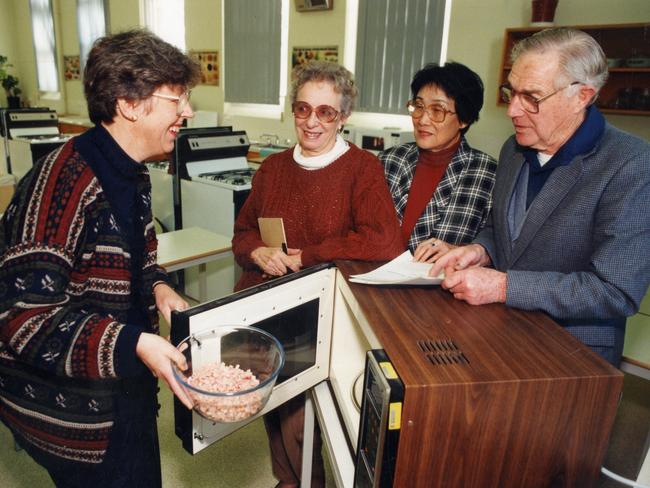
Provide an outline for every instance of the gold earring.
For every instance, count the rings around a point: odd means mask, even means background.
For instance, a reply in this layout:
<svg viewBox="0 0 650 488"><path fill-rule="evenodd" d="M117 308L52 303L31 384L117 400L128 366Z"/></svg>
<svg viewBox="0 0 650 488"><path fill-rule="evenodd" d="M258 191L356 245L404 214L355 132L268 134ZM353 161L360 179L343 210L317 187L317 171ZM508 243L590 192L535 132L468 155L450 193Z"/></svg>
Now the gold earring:
<svg viewBox="0 0 650 488"><path fill-rule="evenodd" d="M134 116L131 117L131 121L135 122L136 120L137 122L138 117L134 115Z"/></svg>

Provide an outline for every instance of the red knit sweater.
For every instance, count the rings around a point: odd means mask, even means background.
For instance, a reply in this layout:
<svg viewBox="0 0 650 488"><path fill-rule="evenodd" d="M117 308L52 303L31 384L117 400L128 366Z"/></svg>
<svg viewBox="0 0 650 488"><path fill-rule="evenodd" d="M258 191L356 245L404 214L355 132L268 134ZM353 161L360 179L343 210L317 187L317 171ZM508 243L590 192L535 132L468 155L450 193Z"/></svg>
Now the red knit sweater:
<svg viewBox="0 0 650 488"><path fill-rule="evenodd" d="M352 145L349 150L338 159L324 168L313 170L302 169L293 159L293 149L268 157L255 174L251 192L236 221L232 243L235 258L244 270L235 290L247 288L263 281L262 273L249 256L253 250L264 245L259 232L257 217L283 217L288 247L301 249L303 267L339 259L370 260L389 260L404 251L397 218L380 163L375 156Z"/></svg>

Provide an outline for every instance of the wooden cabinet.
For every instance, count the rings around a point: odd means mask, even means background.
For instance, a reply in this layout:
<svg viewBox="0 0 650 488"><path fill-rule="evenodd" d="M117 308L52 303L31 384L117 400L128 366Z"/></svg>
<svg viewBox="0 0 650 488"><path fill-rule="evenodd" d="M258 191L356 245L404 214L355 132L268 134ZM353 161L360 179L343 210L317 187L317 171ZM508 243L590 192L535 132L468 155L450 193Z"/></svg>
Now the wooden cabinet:
<svg viewBox="0 0 650 488"><path fill-rule="evenodd" d="M61 133L66 134L77 134L85 132L88 127L79 124L75 124L63 122L59 122L58 126Z"/></svg>
<svg viewBox="0 0 650 488"><path fill-rule="evenodd" d="M569 26L581 30L589 34L600 44L608 59L609 71L609 79L602 89L596 104L602 112L609 113L637 115L650 115L650 23L639 23L637 24L622 24L579 26ZM519 41L543 29L538 27L506 29L504 39L499 85L506 82L511 68L510 55L513 46ZM500 105L505 105L498 93L496 102Z"/></svg>

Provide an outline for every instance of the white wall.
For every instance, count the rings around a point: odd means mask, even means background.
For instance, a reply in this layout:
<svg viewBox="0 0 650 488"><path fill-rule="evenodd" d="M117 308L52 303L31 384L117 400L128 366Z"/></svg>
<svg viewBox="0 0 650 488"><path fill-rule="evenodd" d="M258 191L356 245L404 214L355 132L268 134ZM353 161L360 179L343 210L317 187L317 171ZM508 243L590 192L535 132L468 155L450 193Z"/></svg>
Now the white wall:
<svg viewBox="0 0 650 488"><path fill-rule="evenodd" d="M13 2L10 0L0 0L0 12L3 12L0 16L0 55L8 57L8 62L15 65L18 58L15 39L15 34L13 18ZM0 106L6 106L6 98L4 90L0 88ZM20 79L20 71L14 66L9 72Z"/></svg>
<svg viewBox="0 0 650 488"><path fill-rule="evenodd" d="M485 101L479 122L469 130L468 137L473 145L496 156L502 143L512 131L504 108L496 105L496 97L504 30L508 27L527 26L530 18L531 0L452 0L448 58L466 64L482 77L486 88ZM63 100L40 100L37 89L28 2L24 0L0 0L0 53L7 53L15 64L26 99L33 104L48 104L61 113L87 115L80 81L62 81ZM296 12L294 0L290 0L288 72L290 68L290 56L293 46L338 46L340 61L344 57L346 0L335 0L333 10L303 13ZM559 2L555 19L557 25L580 25L650 21L650 0L620 0L613 9L610 0L564 0ZM295 139L289 100L285 103L283 120L274 120L223 114L223 86L197 86L193 93L192 102L195 109L217 111L220 115L220 122L248 132L251 139L256 139L263 133L275 133L282 139ZM221 18L222 0L186 0L186 37L188 50L218 50L223 61ZM75 0L54 0L61 68L64 55L78 54L78 43L76 39ZM109 0L110 31L115 32L139 26L138 2L133 0ZM616 126L650 140L650 118L641 116L607 115L608 120ZM380 117L372 123L377 126L394 125L394 120ZM223 78L223 63L219 68Z"/></svg>

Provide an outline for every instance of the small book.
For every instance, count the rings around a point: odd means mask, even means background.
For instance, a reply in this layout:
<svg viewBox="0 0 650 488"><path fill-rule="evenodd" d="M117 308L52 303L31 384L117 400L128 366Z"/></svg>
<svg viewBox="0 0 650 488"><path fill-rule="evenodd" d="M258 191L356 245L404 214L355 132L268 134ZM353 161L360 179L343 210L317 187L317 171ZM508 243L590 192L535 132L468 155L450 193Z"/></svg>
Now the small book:
<svg viewBox="0 0 650 488"><path fill-rule="evenodd" d="M261 217L257 219L261 237L266 246L271 247L276 247L281 248L287 254L287 242L283 224L283 218L265 218Z"/></svg>

